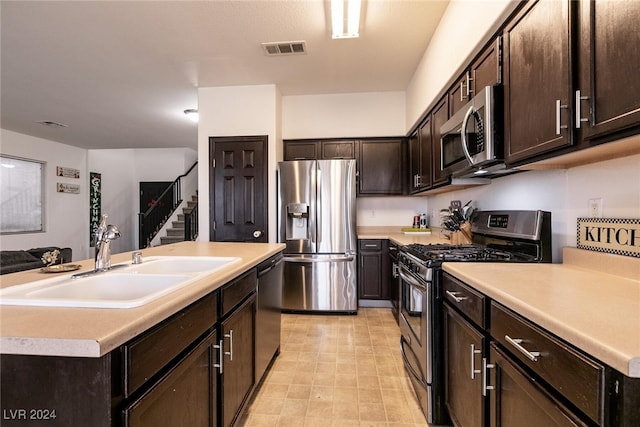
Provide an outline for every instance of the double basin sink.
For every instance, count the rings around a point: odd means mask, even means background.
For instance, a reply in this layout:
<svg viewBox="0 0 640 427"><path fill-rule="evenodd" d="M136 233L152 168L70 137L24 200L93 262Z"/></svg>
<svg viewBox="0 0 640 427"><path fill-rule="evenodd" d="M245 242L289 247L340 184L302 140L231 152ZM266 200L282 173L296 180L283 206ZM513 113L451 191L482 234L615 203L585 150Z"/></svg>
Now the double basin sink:
<svg viewBox="0 0 640 427"><path fill-rule="evenodd" d="M143 263L139 264L126 263L114 265L110 271L86 275L76 278L69 275L36 281L0 289L0 305L95 308L131 308L141 306L188 285L204 277L240 261L240 257L221 257L158 256L145 258Z"/></svg>

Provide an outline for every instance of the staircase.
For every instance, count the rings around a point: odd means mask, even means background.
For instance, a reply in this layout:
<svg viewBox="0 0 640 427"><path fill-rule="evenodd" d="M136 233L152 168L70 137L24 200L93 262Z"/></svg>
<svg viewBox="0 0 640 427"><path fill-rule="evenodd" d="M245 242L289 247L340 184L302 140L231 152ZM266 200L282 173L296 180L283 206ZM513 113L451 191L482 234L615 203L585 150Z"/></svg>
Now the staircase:
<svg viewBox="0 0 640 427"><path fill-rule="evenodd" d="M194 194L191 201L187 201L187 206L182 208L182 213L177 215L177 220L171 222L171 227L166 229L166 236L160 237L160 244L162 245L180 242L185 240L185 223L184 218L185 214L191 213L194 208L197 204L198 196Z"/></svg>

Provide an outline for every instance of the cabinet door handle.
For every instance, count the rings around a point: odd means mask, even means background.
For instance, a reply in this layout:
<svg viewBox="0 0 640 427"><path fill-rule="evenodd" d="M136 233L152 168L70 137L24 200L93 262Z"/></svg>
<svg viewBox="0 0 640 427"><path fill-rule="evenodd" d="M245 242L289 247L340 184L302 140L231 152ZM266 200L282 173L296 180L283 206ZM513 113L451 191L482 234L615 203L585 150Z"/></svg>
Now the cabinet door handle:
<svg viewBox="0 0 640 427"><path fill-rule="evenodd" d="M559 135L561 134L561 129L568 129L568 125L561 125L561 109L567 109L568 107L567 105L563 105L561 104L561 100L557 99L556 102L556 106L555 110L556 114L556 134Z"/></svg>
<svg viewBox="0 0 640 427"><path fill-rule="evenodd" d="M464 82L465 81L461 81L460 84L460 101L463 102L465 98L463 94Z"/></svg>
<svg viewBox="0 0 640 427"><path fill-rule="evenodd" d="M230 330L229 333L224 335L225 338L229 338L229 347L230 351L226 352L224 352L224 354L229 356L231 362L233 359L233 330Z"/></svg>
<svg viewBox="0 0 640 427"><path fill-rule="evenodd" d="M505 334L506 341L513 346L530 360L533 362L537 362L539 356L541 356L540 352L534 351L530 351L524 348L521 344L523 341L522 339L512 338Z"/></svg>
<svg viewBox="0 0 640 427"><path fill-rule="evenodd" d="M214 363L213 367L219 369L219 373L222 374L223 372L223 359L224 355L223 344L223 340L220 340L218 345L214 345L213 347L217 349L218 349L218 353L219 363Z"/></svg>
<svg viewBox="0 0 640 427"><path fill-rule="evenodd" d="M488 385L487 376L488 378L488 370L491 369L495 368L495 364L488 364L487 359L488 358L483 358L482 361L482 395L486 397L488 393L489 390L494 390L495 388L494 386Z"/></svg>
<svg viewBox="0 0 640 427"><path fill-rule="evenodd" d="M576 89L575 96L575 119L576 123L575 125L576 129L581 129L581 122L587 122L590 120L587 118L581 118L581 103L583 100L587 100L590 98L587 96L581 96L581 91Z"/></svg>
<svg viewBox="0 0 640 427"><path fill-rule="evenodd" d="M470 357L471 361L470 363L471 367L470 371L471 375L470 374L471 379L475 379L475 375L482 372L480 371L482 370L476 370L475 367L475 355L481 353L481 350L477 349L475 349L475 344L471 344L470 347Z"/></svg>
<svg viewBox="0 0 640 427"><path fill-rule="evenodd" d="M466 77L466 93L467 97L466 98L470 100L471 98L471 93L473 92L470 86L472 81L475 80L470 77L470 72L467 72Z"/></svg>
<svg viewBox="0 0 640 427"><path fill-rule="evenodd" d="M453 299L454 299L456 303L460 303L465 300L469 298L465 297L460 297L458 296L458 292L452 292L448 290L444 292L447 294L445 295L447 295Z"/></svg>

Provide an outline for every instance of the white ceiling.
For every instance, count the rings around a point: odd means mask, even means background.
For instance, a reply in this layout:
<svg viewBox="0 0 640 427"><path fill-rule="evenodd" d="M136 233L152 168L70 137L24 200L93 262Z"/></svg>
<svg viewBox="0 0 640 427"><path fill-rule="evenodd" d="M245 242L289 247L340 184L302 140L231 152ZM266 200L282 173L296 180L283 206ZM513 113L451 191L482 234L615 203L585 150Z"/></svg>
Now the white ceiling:
<svg viewBox="0 0 640 427"><path fill-rule="evenodd" d="M449 0L365 0L359 39L331 40L328 3L321 0L253 1L240 0L184 1L2 1L0 5L1 23L1 73L0 124L2 128L89 149L190 147L196 149L198 127L184 116L183 110L197 107L197 87L276 84L283 95L294 95L405 90L447 5ZM261 42L306 40L307 55L267 57L262 50ZM52 128L36 123L45 120L66 124L67 128Z"/></svg>

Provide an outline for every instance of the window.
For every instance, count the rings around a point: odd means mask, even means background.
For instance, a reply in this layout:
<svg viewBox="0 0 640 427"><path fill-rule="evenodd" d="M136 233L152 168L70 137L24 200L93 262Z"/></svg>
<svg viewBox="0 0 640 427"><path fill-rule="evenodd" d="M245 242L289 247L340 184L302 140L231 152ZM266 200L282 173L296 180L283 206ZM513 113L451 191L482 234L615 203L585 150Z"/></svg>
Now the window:
<svg viewBox="0 0 640 427"><path fill-rule="evenodd" d="M43 198L44 178L44 169L45 163L39 161L10 157L2 155L0 159L0 234L23 233L40 232L44 231L44 202Z"/></svg>

